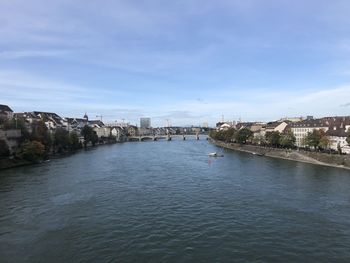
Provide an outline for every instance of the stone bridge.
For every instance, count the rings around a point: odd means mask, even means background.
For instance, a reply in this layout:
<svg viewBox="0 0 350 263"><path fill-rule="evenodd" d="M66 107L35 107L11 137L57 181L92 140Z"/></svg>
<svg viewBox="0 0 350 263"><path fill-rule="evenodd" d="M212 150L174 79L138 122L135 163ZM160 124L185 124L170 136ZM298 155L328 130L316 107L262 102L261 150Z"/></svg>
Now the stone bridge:
<svg viewBox="0 0 350 263"><path fill-rule="evenodd" d="M206 135L202 135L196 134L198 135L148 135L130 136L128 137L128 141L147 141L151 140L155 141L163 139L170 141L173 140L198 140L203 139L207 140L208 136Z"/></svg>

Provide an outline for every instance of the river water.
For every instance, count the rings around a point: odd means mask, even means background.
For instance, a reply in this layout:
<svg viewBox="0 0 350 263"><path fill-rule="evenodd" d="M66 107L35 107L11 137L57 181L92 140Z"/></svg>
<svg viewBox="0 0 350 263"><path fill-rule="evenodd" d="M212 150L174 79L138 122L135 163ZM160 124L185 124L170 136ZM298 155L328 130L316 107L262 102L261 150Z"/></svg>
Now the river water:
<svg viewBox="0 0 350 263"><path fill-rule="evenodd" d="M350 172L345 170L256 156L244 153L222 150L203 140L138 142L103 146L43 164L0 171L0 262L350 262ZM209 158L206 154L214 151L221 151L226 155L222 158Z"/></svg>

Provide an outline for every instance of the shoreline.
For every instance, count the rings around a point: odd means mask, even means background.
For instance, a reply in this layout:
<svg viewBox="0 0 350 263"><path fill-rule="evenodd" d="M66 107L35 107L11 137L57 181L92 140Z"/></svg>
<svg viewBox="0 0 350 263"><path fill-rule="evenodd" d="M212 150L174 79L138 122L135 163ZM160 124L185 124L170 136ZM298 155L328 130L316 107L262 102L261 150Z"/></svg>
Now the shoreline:
<svg viewBox="0 0 350 263"><path fill-rule="evenodd" d="M308 153L295 150L290 150L274 148L269 148L260 146L250 145L241 145L234 143L228 143L215 140L210 137L209 142L215 146L231 150L243 152L253 154L260 154L267 157L287 160L306 163L324 166L343 169L350 170L350 156L333 155L333 156L323 153L312 152ZM344 158L346 160L345 164L340 164L335 162L344 162ZM339 160L334 161L338 158Z"/></svg>
<svg viewBox="0 0 350 263"><path fill-rule="evenodd" d="M104 143L98 144L94 146L88 146L85 150L84 148L73 151L69 151L60 153L55 153L51 154L48 156L49 158L45 160L45 159L37 161L38 162L29 161L22 159L13 158L13 159L8 158L4 158L0 159L0 171L26 166L30 166L40 164L45 162L49 160L59 159L69 157L78 153L81 152L95 148L102 146L118 144L119 143L124 143L124 141L120 142L112 143Z"/></svg>

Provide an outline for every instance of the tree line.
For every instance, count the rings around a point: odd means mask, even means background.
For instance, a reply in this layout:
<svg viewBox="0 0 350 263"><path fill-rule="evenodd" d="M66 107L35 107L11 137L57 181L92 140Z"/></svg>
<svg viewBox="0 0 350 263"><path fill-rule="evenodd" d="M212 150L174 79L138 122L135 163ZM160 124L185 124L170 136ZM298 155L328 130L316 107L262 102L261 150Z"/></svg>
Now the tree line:
<svg viewBox="0 0 350 263"><path fill-rule="evenodd" d="M277 131L267 132L264 135L260 134L254 136L254 133L248 128L244 128L237 130L231 127L230 129L218 131L214 130L210 132L209 136L214 139L226 142L233 142L241 144L250 144L282 148L296 148L295 143L296 139L291 129L287 129L281 133ZM305 148L309 148L317 150L326 150L330 149L331 142L325 132L321 129L322 130L313 130L312 132L308 132L306 136L303 139L302 144ZM346 141L350 146L350 128L347 132L347 136ZM338 150L340 152L340 146Z"/></svg>
<svg viewBox="0 0 350 263"><path fill-rule="evenodd" d="M252 144L264 146L278 147L289 148L293 148L295 144L296 139L294 135L291 130L286 130L285 132L281 133L277 131L267 132L263 135L254 136L254 134L249 128L244 128L237 130L233 128L227 129L229 130L215 131L215 130L210 132L209 136L214 139L226 142L233 142L241 144Z"/></svg>
<svg viewBox="0 0 350 263"><path fill-rule="evenodd" d="M19 146L13 157L33 162L37 162L46 158L50 155L58 153L60 154L64 153L73 152L87 146L90 142L94 146L98 141L98 137L95 131L90 127L86 125L82 130L80 135L77 132L73 131L69 132L62 128L58 128L53 131L49 131L44 121L36 121L31 124L29 128L23 119L13 119L15 118L4 121L1 125L4 130L17 129L21 130L21 136L18 140ZM4 140L0 140L0 157L7 157L11 154L8 146ZM78 138L81 134L84 138L83 144Z"/></svg>

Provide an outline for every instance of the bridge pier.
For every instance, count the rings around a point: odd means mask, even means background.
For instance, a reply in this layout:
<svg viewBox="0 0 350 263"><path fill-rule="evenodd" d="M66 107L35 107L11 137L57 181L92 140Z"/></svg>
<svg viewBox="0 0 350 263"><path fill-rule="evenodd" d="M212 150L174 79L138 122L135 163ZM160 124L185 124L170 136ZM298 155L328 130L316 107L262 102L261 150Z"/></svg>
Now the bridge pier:
<svg viewBox="0 0 350 263"><path fill-rule="evenodd" d="M186 140L186 136L184 134L183 136L183 140Z"/></svg>

